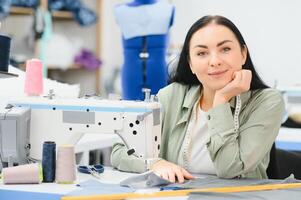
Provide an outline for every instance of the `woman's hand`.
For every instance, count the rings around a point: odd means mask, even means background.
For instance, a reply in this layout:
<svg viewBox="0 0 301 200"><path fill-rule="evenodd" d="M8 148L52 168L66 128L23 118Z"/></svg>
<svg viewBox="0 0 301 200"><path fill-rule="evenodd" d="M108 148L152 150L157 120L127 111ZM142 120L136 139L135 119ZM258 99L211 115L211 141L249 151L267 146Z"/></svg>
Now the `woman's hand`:
<svg viewBox="0 0 301 200"><path fill-rule="evenodd" d="M242 69L233 73L233 78L224 88L220 88L222 89L216 91L213 103L213 107L217 106L218 105L223 104L230 101L231 98L240 94L243 92L247 91L251 88L250 87L252 76L252 72L249 70Z"/></svg>
<svg viewBox="0 0 301 200"><path fill-rule="evenodd" d="M153 164L153 165L151 169L154 173L162 178L174 183L176 182L176 179L179 183L183 183L184 181L184 179L193 179L194 177L187 171L183 168L173 163L169 162L165 160L161 160Z"/></svg>

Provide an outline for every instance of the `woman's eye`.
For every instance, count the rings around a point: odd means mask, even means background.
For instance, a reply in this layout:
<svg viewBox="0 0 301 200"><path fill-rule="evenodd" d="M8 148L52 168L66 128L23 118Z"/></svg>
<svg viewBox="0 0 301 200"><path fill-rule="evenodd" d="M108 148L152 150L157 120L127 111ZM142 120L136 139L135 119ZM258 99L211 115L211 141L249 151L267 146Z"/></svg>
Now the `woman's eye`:
<svg viewBox="0 0 301 200"><path fill-rule="evenodd" d="M206 54L206 52L198 52L197 55L200 56L205 56Z"/></svg>
<svg viewBox="0 0 301 200"><path fill-rule="evenodd" d="M225 47L222 49L223 52L227 52L231 50L229 47Z"/></svg>

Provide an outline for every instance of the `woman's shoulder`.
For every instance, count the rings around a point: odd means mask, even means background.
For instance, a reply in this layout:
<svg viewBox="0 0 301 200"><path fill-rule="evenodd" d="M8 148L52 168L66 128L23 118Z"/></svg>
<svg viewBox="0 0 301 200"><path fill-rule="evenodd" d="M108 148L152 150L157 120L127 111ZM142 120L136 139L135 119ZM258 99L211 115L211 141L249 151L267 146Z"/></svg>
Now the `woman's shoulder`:
<svg viewBox="0 0 301 200"><path fill-rule="evenodd" d="M158 98L161 103L164 104L176 103L176 101L183 101L183 99L185 95L188 88L188 86L186 85L175 82L174 82L159 90L159 91L157 95Z"/></svg>
<svg viewBox="0 0 301 200"><path fill-rule="evenodd" d="M161 89L160 89L159 93L164 93L176 90L185 90L190 86L176 82L174 82L170 84Z"/></svg>
<svg viewBox="0 0 301 200"><path fill-rule="evenodd" d="M276 89L271 88L267 88L265 89L260 89L252 91L251 103L252 107L264 108L266 108L262 110L269 110L273 108L283 110L285 106L283 97L280 91Z"/></svg>
<svg viewBox="0 0 301 200"><path fill-rule="evenodd" d="M262 89L254 90L252 93L253 98L257 99L258 100L267 100L272 101L270 100L282 101L283 99L281 92L279 90L272 88L265 88L267 89Z"/></svg>
<svg viewBox="0 0 301 200"><path fill-rule="evenodd" d="M175 82L174 82L159 90L158 95L159 99L165 98L169 97L168 98L175 96L180 97L185 95L188 90L189 90L190 86L183 84Z"/></svg>

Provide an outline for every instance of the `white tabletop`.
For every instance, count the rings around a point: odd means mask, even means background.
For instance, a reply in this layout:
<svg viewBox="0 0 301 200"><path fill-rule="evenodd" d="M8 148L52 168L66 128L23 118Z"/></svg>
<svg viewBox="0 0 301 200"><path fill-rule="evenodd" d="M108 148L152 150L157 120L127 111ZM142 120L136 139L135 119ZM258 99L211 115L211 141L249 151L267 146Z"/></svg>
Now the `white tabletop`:
<svg viewBox="0 0 301 200"><path fill-rule="evenodd" d="M121 172L110 167L106 167L103 174L101 174L99 179L98 179L91 175L79 173L77 175L77 179L75 183L71 184L44 183L38 184L26 184L4 185L0 179L0 198L2 189L7 190L22 191L26 192L41 193L64 195L76 190L81 190L81 188L75 185L81 182L93 179L101 182L102 183L115 184L119 184L123 180L129 177L138 174L132 173ZM157 199L168 200L180 200L187 199L189 196L175 196L177 197L147 198L147 200ZM140 189L135 192L139 193L149 193L159 191L159 188L151 188L149 189ZM17 198L19 197L21 196L17 196Z"/></svg>
<svg viewBox="0 0 301 200"><path fill-rule="evenodd" d="M79 189L80 188L75 185L77 184L84 181L91 179L98 180L103 183L106 183L117 184L123 180L135 174L131 173L127 173L118 171L119 170L114 170L110 167L106 167L104 171L105 172L101 174L99 179L98 179L93 176L88 174L78 173L77 172L77 177L76 181L72 184L64 184L52 183L30 184L20 184L4 185L0 179L0 189L15 190L19 191L38 192L50 193L59 194L66 194L74 190Z"/></svg>

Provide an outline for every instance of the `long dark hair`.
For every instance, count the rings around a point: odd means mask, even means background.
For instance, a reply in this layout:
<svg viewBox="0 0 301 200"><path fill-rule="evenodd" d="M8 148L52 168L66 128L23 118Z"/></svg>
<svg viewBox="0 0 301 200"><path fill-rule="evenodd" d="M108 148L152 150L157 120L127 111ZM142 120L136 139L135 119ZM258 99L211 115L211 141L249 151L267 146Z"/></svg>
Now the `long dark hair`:
<svg viewBox="0 0 301 200"><path fill-rule="evenodd" d="M222 16L217 15L213 16L208 15L201 18L192 25L187 34L184 43L180 56L176 72L174 76L172 77L170 82L177 82L189 85L201 85L201 84L197 77L192 72L188 61L189 57L189 46L192 35L197 31L212 22L213 22L219 25L222 25L228 28L233 32L239 43L241 48L242 49L247 47L243 37L237 27L228 19ZM269 88L261 79L256 71L250 56L249 51L247 51L247 56L246 61L242 68L250 70L252 73L252 77L250 89L251 90Z"/></svg>

